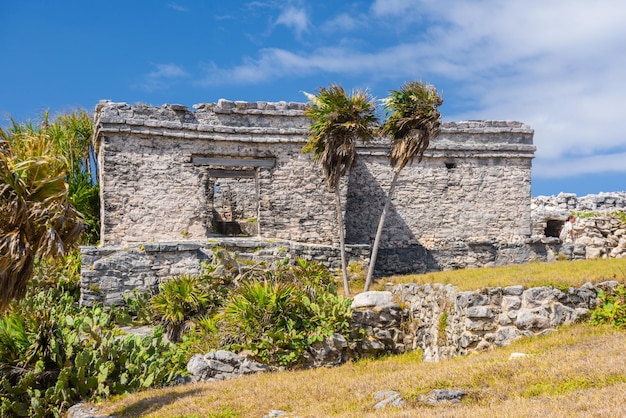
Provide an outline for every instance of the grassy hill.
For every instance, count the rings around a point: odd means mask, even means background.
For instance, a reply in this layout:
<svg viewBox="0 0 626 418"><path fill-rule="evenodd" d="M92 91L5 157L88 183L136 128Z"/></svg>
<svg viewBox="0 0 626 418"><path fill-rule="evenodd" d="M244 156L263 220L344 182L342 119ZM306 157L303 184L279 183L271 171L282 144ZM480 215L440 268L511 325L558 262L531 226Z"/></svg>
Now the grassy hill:
<svg viewBox="0 0 626 418"><path fill-rule="evenodd" d="M470 417L490 415L500 417L607 417L626 416L626 330L608 326L593 326L587 322L561 328L548 336L518 340L510 346L437 363L421 362L421 351L380 359L351 362L336 368L279 372L226 381L194 384L148 391L117 398L98 406L99 413L125 417L261 417L273 410L286 411L286 417ZM559 287L578 286L588 281L596 283L607 280L626 282L626 260L591 260L578 262L534 263L522 266L468 270L386 278L378 284L383 288L387 282L450 283L459 286L461 290L520 284L525 286L550 285ZM421 396L435 389L460 389L468 392L462 403L432 406L421 400ZM403 408L388 407L381 410L374 410L374 394L382 390L397 390L405 401ZM508 359L513 352L528 354L524 358Z"/></svg>

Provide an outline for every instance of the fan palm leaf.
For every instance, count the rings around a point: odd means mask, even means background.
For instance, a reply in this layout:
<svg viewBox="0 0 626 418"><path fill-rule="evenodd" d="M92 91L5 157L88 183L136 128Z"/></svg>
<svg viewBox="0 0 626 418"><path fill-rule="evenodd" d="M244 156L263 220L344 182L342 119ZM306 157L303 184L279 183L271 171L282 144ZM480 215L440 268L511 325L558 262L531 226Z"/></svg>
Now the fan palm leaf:
<svg viewBox="0 0 626 418"><path fill-rule="evenodd" d="M441 115L438 108L444 101L438 94L434 86L420 82L408 82L399 90L392 90L390 96L384 101L389 115L384 127L384 132L390 135L392 142L390 157L391 166L400 171L417 157L420 163L424 153L428 147L431 139L439 136L441 124Z"/></svg>

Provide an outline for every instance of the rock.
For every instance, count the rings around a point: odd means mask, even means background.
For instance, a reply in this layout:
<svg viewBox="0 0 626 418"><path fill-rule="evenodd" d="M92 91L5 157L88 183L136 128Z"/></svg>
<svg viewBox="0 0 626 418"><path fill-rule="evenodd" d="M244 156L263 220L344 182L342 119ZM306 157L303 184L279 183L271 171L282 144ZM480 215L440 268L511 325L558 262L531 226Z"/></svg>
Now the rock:
<svg viewBox="0 0 626 418"><path fill-rule="evenodd" d="M492 311L489 307L485 306L472 306L467 309L467 316L471 318L491 318L494 316Z"/></svg>
<svg viewBox="0 0 626 418"><path fill-rule="evenodd" d="M270 371L271 367L248 359L238 354L223 350L210 352L203 356L198 354L193 356L188 363L187 370L192 376L192 381L199 381L222 380L238 377L243 375L261 372Z"/></svg>
<svg viewBox="0 0 626 418"><path fill-rule="evenodd" d="M250 360L246 359L242 361L239 370L239 372L243 374L249 374L269 371L270 367L267 365Z"/></svg>
<svg viewBox="0 0 626 418"><path fill-rule="evenodd" d="M508 359L509 361L514 360L526 358L530 358L532 356L524 353L514 352L512 353L511 353Z"/></svg>
<svg viewBox="0 0 626 418"><path fill-rule="evenodd" d="M393 294L389 291L370 291L361 293L354 296L351 307L353 309L369 308L378 311L388 308L392 308L399 309L399 305L394 301Z"/></svg>
<svg viewBox="0 0 626 418"><path fill-rule="evenodd" d="M236 370L235 369L232 365L216 360L208 360L208 364L209 368L217 372L218 373L231 373Z"/></svg>
<svg viewBox="0 0 626 418"><path fill-rule="evenodd" d="M461 308L466 308L471 307L489 305L489 298L485 295L475 292L461 292L456 295L456 301L457 305Z"/></svg>
<svg viewBox="0 0 626 418"><path fill-rule="evenodd" d="M308 350L311 359L308 365L310 367L322 367L335 366L341 364L347 360L347 349L348 345L346 339L340 334L336 333L329 337L326 337L323 341L314 343Z"/></svg>
<svg viewBox="0 0 626 418"><path fill-rule="evenodd" d="M549 318L527 309L521 309L518 313L515 324L518 328L525 330L542 330L550 327L550 322Z"/></svg>
<svg viewBox="0 0 626 418"><path fill-rule="evenodd" d="M374 407L374 409L380 409L387 406L402 407L405 402L401 397L399 392L390 390L383 391L377 392L374 396L375 401L378 401Z"/></svg>
<svg viewBox="0 0 626 418"><path fill-rule="evenodd" d="M205 380L212 377L212 371L209 366L209 365L205 359L205 357L199 354L195 354L189 361L187 365L187 370L193 377L195 381L201 380Z"/></svg>
<svg viewBox="0 0 626 418"><path fill-rule="evenodd" d="M560 290L550 287L543 286L545 287L537 287L528 289L523 293L522 298L522 306L526 308L534 308L539 307L545 305L550 301L558 299L565 296Z"/></svg>
<svg viewBox="0 0 626 418"><path fill-rule="evenodd" d="M497 330L494 342L495 346L504 346L508 345L516 339L520 338L521 334L520 330L512 325L508 327L503 327Z"/></svg>
<svg viewBox="0 0 626 418"><path fill-rule="evenodd" d="M444 402L456 403L460 403L467 394L464 390L435 389L427 395L422 395L419 400L433 405L438 404Z"/></svg>
<svg viewBox="0 0 626 418"><path fill-rule="evenodd" d="M67 412L67 418L115 418L114 416L100 415L95 407L87 405L83 403L79 403L70 407Z"/></svg>
<svg viewBox="0 0 626 418"><path fill-rule="evenodd" d="M211 359L230 364L238 364L242 362L245 358L237 354L229 351L223 350L217 350L206 354L208 355L204 356L208 359Z"/></svg>

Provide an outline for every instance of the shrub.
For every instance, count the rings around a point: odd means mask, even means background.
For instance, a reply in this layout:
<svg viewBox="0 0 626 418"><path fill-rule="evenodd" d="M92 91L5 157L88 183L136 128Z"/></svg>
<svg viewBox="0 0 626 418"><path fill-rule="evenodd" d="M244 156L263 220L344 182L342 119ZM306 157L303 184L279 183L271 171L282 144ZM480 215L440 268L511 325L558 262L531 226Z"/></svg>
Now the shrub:
<svg viewBox="0 0 626 418"><path fill-rule="evenodd" d="M152 297L150 304L156 316L164 323L168 337L173 342L179 341L181 334L188 325L188 321L194 316L200 313L204 312L210 301L209 296L201 284L199 278L187 275L183 275L159 284L159 293Z"/></svg>
<svg viewBox="0 0 626 418"><path fill-rule="evenodd" d="M277 263L273 269L265 270L250 275L250 280L234 291L221 311L216 317L217 325L213 327L220 336L220 344L232 349L250 351L259 360L267 363L288 366L296 365L304 360L306 351L309 346L336 332L348 335L349 321L351 315L350 300L336 294L334 287L333 278L323 266L299 260L292 266L285 262Z"/></svg>
<svg viewBox="0 0 626 418"><path fill-rule="evenodd" d="M196 319L214 313L217 308L221 306L232 284L230 278L219 278L213 276L214 266L204 265L205 271L201 277L182 275L159 284L159 292L151 298L149 306L155 318L162 323L165 327L168 338L173 342L179 341L183 333L191 328ZM136 297L132 308L139 308L141 300Z"/></svg>
<svg viewBox="0 0 626 418"><path fill-rule="evenodd" d="M603 290L598 290L598 297L601 302L591 314L591 319L594 324L609 324L619 328L626 327L626 288L623 284L616 287L614 294L607 293Z"/></svg>

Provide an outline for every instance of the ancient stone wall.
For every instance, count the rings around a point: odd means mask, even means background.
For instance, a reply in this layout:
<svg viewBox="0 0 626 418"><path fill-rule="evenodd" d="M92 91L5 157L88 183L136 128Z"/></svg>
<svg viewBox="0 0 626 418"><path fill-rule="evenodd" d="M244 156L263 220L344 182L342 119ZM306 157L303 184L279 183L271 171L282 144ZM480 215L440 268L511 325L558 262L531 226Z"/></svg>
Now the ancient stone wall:
<svg viewBox="0 0 626 418"><path fill-rule="evenodd" d="M404 167L395 190L382 241L387 248L401 248L420 245L427 249L432 249L455 242L484 242L490 240L509 243L522 241L530 236L530 171L534 148L532 144L532 130L519 122L474 121L459 123L446 123L438 139L432 142L422 162ZM348 239L352 242L369 243L373 240L379 218L393 175L386 157L386 148L379 144L361 150L357 166L350 175L347 214L359 214L348 218L346 226Z"/></svg>
<svg viewBox="0 0 626 418"><path fill-rule="evenodd" d="M354 326L365 331L364 343L352 347L356 352L367 355L386 353L396 353L422 349L425 361L436 361L483 350L504 346L523 336L531 337L553 332L557 327L585 319L598 302L597 293L599 289L613 293L618 283L613 280L595 285L588 283L581 287L562 290L551 287L538 287L525 289L521 286L513 286L460 292L455 286L438 284L403 284L392 287L390 291L361 293L354 297L352 307L354 311L352 321Z"/></svg>
<svg viewBox="0 0 626 418"><path fill-rule="evenodd" d="M159 108L104 102L96 108L96 138L99 148L102 207L102 246L155 242L198 241L226 236L245 235L319 245L337 245L337 221L333 194L327 190L321 171L301 150L307 139L308 123L301 103L232 102L221 99L217 104L195 105L195 112L179 105L166 105ZM422 162L407 166L401 175L383 236L377 273L418 271L479 265L485 261L498 263L499 248L505 243L520 243L530 235L530 163L534 153L531 128L517 122L474 122L444 123L441 136L432 143ZM347 244L371 245L392 174L387 158L388 141L380 140L358 150L358 166L341 184ZM472 252L479 247L478 256L448 256L449 248L454 253Z"/></svg>
<svg viewBox="0 0 626 418"><path fill-rule="evenodd" d="M335 209L332 194L324 187L320 168L312 164L310 156L301 153L307 126L302 104L286 103L237 103L222 101L215 105L200 105L194 113L175 105L153 108L105 102L97 108L97 139L99 146L102 199L102 245L111 245L154 241L199 240L214 236L214 209L224 210L213 205L213 187L219 179L248 179L254 183L259 236L307 243L332 244L337 242Z"/></svg>
<svg viewBox="0 0 626 418"><path fill-rule="evenodd" d="M82 260L81 279L81 304L88 306L98 303L109 305L119 305L124 303L124 294L130 294L134 291L145 292L156 292L159 284L172 277L184 274L199 275L203 273L202 262L222 264L215 259L214 250L219 248L237 255L237 260L251 260L255 262L272 262L277 260L301 258L314 261L336 270L340 269L340 254L337 246L308 244L289 241L259 239L255 237L224 237L218 240L199 242L186 241L180 242L149 242L101 247L81 247ZM345 251L349 262L364 266L369 256L369 246L359 245L348 245Z"/></svg>
<svg viewBox="0 0 626 418"><path fill-rule="evenodd" d="M596 258L621 258L626 257L626 192L612 192L578 197L574 194L561 193L557 196L540 196L532 199L532 235L534 239L541 238L553 247L555 242L560 242L557 237L562 226L570 214L577 216L574 225L575 244L583 253L583 258L591 259Z"/></svg>

